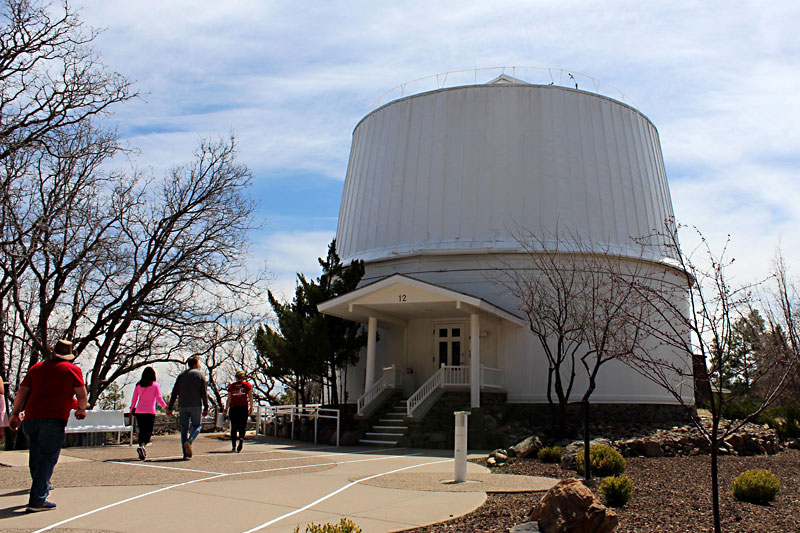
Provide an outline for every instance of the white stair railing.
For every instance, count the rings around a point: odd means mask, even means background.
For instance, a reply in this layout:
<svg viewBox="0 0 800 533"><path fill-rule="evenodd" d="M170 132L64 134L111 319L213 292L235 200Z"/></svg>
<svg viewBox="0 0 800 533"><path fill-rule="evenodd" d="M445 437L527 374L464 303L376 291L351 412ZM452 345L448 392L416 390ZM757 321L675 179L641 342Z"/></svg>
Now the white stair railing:
<svg viewBox="0 0 800 533"><path fill-rule="evenodd" d="M407 416L412 417L414 413L425 400L439 388L451 386L470 386L470 368L467 366L456 366L442 365L407 401Z"/></svg>
<svg viewBox="0 0 800 533"><path fill-rule="evenodd" d="M400 386L399 370L394 364L390 366L383 368L383 375L357 399L357 411L358 415L362 415L367 407L379 397L384 390Z"/></svg>
<svg viewBox="0 0 800 533"><path fill-rule="evenodd" d="M436 371L407 401L407 416L412 417L416 409L420 406L423 401L443 384L445 367L443 366Z"/></svg>
<svg viewBox="0 0 800 533"><path fill-rule="evenodd" d="M497 368L489 367L481 364L481 387L503 389L503 371Z"/></svg>

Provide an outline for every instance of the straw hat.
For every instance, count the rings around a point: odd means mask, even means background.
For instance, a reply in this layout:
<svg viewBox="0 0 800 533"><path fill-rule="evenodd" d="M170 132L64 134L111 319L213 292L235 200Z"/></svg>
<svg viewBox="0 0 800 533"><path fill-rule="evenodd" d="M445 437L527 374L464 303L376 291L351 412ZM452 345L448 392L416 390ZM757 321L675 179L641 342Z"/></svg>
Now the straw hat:
<svg viewBox="0 0 800 533"><path fill-rule="evenodd" d="M72 351L73 346L72 342L67 340L59 339L51 350L53 355L58 358L66 361L70 361L74 359L75 356Z"/></svg>

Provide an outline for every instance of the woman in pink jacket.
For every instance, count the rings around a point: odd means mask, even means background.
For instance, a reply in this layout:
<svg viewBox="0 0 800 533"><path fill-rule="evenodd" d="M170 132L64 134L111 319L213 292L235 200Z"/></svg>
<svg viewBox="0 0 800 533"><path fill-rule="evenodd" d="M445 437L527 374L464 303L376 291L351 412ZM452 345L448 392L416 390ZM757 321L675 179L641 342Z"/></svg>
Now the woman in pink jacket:
<svg viewBox="0 0 800 533"><path fill-rule="evenodd" d="M163 408L168 407L162 396L161 390L159 385L156 381L156 374L152 367L146 367L143 372L141 379L137 384L135 388L131 405L131 413L135 415L138 427L138 441L139 445L137 451L140 459L144 460L146 456L145 446L149 444L152 434L156 411L156 401Z"/></svg>

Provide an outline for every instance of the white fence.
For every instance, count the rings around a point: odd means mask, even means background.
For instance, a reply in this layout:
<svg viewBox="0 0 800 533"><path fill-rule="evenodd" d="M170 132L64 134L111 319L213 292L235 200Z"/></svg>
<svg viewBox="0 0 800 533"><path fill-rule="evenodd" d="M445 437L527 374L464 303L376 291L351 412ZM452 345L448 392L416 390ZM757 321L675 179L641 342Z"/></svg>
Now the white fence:
<svg viewBox="0 0 800 533"><path fill-rule="evenodd" d="M503 374L502 370L495 368L481 365L481 386L488 388L497 388L501 389L504 387L503 380Z"/></svg>
<svg viewBox="0 0 800 533"><path fill-rule="evenodd" d="M340 443L340 429L341 425L339 409L323 408L319 405L293 406L272 406L259 404L257 407L256 422L256 433L262 435L266 435L266 428L269 423L273 424L274 432L274 436L277 436L278 422L283 418L289 417L291 428L290 438L294 441L295 429L295 421L301 418L314 419L314 443L318 443L318 419L336 419L336 446L339 447Z"/></svg>

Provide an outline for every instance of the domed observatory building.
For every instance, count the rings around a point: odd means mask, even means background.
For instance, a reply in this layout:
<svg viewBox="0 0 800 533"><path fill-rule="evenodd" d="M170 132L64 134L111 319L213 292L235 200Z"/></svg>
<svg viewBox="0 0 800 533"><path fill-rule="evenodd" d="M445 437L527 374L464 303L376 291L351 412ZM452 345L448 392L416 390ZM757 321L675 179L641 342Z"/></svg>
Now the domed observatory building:
<svg viewBox="0 0 800 533"><path fill-rule="evenodd" d="M369 341L357 367L347 370L348 399L358 398L359 413L368 414L380 406L390 392L402 391L409 416L420 416L444 389L469 390L473 408L480 406L480 391L504 392L512 403L547 403L548 361L536 336L530 330L519 300L497 281L497 273L529 258L515 234L515 227L541 233L541 243L562 231L581 238L581 249L601 250L614 260L633 261L662 272L671 268L666 247L644 257L634 238L653 234L673 213L657 130L651 121L634 107L595 92L551 84L531 84L504 74L487 83L458 85L398 98L368 113L355 127L338 223L337 246L343 261L365 260L366 274L359 289L319 305L321 312L366 324ZM592 403L675 404L672 395L617 360L602 367ZM578 401L586 388L577 384L570 401Z"/></svg>

